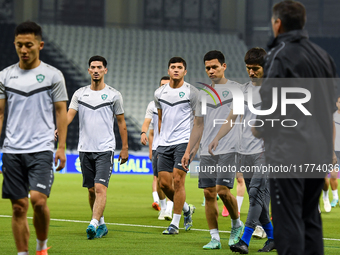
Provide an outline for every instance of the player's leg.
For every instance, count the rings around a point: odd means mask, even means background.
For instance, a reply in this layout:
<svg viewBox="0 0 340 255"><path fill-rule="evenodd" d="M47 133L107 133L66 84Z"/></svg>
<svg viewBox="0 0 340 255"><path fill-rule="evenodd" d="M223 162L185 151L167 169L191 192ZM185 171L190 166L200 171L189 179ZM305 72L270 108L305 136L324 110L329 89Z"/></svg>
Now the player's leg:
<svg viewBox="0 0 340 255"><path fill-rule="evenodd" d="M162 190L168 198L172 201L173 201L174 192L173 181L173 173L172 175L174 162L173 159L173 146L165 147L167 146L159 146L156 151L158 155L157 165L157 169L159 185Z"/></svg>
<svg viewBox="0 0 340 255"><path fill-rule="evenodd" d="M22 170L21 154L10 154L4 153L2 158L3 164L2 168L3 174L2 198L6 199L10 199L12 204L12 230L16 246L18 252L28 252L29 232L27 217L27 212L29 204L27 195L28 193L27 172Z"/></svg>
<svg viewBox="0 0 340 255"><path fill-rule="evenodd" d="M339 170L336 166L330 174L331 176L330 180L330 184L332 191L333 198L331 204L332 207L336 207L339 201L338 190L338 174ZM340 152L338 151L335 152L335 153L337 157L338 166L340 162Z"/></svg>
<svg viewBox="0 0 340 255"><path fill-rule="evenodd" d="M326 212L330 212L331 210L331 205L329 199L329 181L327 177L327 175L324 179L324 183L322 191L323 197L324 208Z"/></svg>
<svg viewBox="0 0 340 255"><path fill-rule="evenodd" d="M211 237L211 241L202 247L205 249L221 249L220 237L218 229L218 206L217 202L216 179L216 172L209 172L210 166L215 166L217 162L217 156L214 157L210 156L201 156L200 160L200 164L199 179L198 185L200 189L204 189L205 207L205 213Z"/></svg>
<svg viewBox="0 0 340 255"><path fill-rule="evenodd" d="M30 191L30 197L33 210L33 224L36 230L37 242L36 250L40 252L40 251L47 250L47 242L50 218L50 213L49 209L47 205L47 198L49 197L54 178L53 170L52 166L53 162L53 153L50 151L44 151L31 154L24 154L23 158L28 169L28 176Z"/></svg>
<svg viewBox="0 0 340 255"><path fill-rule="evenodd" d="M90 188L88 188L89 202L90 207L92 212L93 212L93 204L94 206L96 196L95 195L95 190L94 186Z"/></svg>
<svg viewBox="0 0 340 255"><path fill-rule="evenodd" d="M157 152L158 151L154 150L152 152L152 160L153 176L152 189L153 201L152 206L155 210L159 211L161 210L160 203L161 196L164 196L165 196L160 187L159 186L158 182L157 163L157 156L158 158ZM164 199L163 197L161 198ZM163 209L165 209L164 207Z"/></svg>
<svg viewBox="0 0 340 255"><path fill-rule="evenodd" d="M323 179L305 179L305 186L303 204L303 208L302 217L304 221L305 231L305 241L304 254L308 255L315 254L324 254L323 247L323 243L322 224L320 215L317 210L320 192L323 184Z"/></svg>
<svg viewBox="0 0 340 255"><path fill-rule="evenodd" d="M107 197L107 190L109 183L113 167L113 158L114 156L113 151L104 152L92 153L95 164L95 170L96 174L94 179L95 191L95 202L93 206L93 212L92 219L89 225L99 226L96 230L95 238L100 238L108 234L108 230L105 223L103 214L105 209Z"/></svg>
<svg viewBox="0 0 340 255"><path fill-rule="evenodd" d="M240 214L241 210L241 207L243 202L245 190L245 184L243 176L243 174L238 172L236 175L237 183L237 196L236 198L238 206L238 211Z"/></svg>

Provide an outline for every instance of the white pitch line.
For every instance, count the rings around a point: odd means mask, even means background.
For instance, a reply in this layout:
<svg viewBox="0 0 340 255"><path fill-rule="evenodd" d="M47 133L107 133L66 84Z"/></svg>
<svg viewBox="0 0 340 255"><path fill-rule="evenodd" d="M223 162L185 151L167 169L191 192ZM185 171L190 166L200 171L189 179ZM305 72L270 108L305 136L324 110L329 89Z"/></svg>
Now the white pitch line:
<svg viewBox="0 0 340 255"><path fill-rule="evenodd" d="M111 223L105 222L106 225L108 225L125 226L132 227L153 228L163 229L166 227L162 226L142 225L134 224L115 223ZM87 223L88 225L88 221L73 220L63 219L55 219L51 218L50 220L52 221L61 222L81 223ZM207 232L210 230L204 229L196 229L192 228L191 231L196 231ZM327 238L323 238L323 240L332 241L340 241L340 239ZM10 218L13 216L7 215L0 215L0 218ZM230 233L230 231L220 231L222 230L218 231L221 233ZM29 219L33 219L33 217L26 217ZM179 228L182 229L184 228Z"/></svg>

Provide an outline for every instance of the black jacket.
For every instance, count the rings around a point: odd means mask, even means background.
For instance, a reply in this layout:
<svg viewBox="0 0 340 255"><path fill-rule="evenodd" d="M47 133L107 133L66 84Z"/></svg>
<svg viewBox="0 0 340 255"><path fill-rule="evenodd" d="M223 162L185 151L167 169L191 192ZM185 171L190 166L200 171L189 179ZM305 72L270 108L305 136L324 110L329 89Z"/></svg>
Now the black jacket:
<svg viewBox="0 0 340 255"><path fill-rule="evenodd" d="M265 116L258 116L265 124L261 127L257 129L263 133L265 145L267 163L288 165L293 164L330 164L332 160L333 140L332 142L333 122L333 114L335 110L336 94L336 68L334 62L328 53L315 44L309 41L307 31L303 30L295 30L279 35L270 45L271 49L266 56L264 68L264 80L260 92L262 100L262 109L270 109L272 105L272 90L275 86L278 90L277 108L272 114ZM311 115L306 115L295 104L287 104L286 111L286 115L282 114L281 103L281 94L282 88L287 88L291 89L291 87L303 88L309 91L311 96L310 100L302 104ZM301 93L288 93L286 98L293 99L305 98L305 95ZM272 122L267 119L279 119L279 121ZM296 127L283 127L282 120L284 125Z"/></svg>

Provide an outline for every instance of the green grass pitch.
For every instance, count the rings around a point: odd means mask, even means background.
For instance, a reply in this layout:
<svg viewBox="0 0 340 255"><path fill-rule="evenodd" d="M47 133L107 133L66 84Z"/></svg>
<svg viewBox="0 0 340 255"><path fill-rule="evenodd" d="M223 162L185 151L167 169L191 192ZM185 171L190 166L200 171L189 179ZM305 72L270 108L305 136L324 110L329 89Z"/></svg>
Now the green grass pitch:
<svg viewBox="0 0 340 255"><path fill-rule="evenodd" d="M162 236L162 232L170 223L166 221L157 220L158 212L151 207L152 202L151 185L153 176L123 175L112 175L107 196L107 203L104 215L109 231L108 235L101 239L87 240L85 230L91 218L90 208L88 202L87 190L82 187L82 178L80 174L56 174L51 196L48 201L51 214L51 218L48 244L51 248L48 254L80 254L85 255L90 254L180 254L232 254L228 246L228 242L230 227L230 218L219 217L219 229L224 232L220 233L222 246L222 250L208 251L203 251L202 246L209 242L210 238L204 212L204 207L200 205L203 201L203 191L197 188L197 178L191 178L187 175L186 184L187 202L196 205L196 211L193 217L194 228L186 233L182 228L179 235L173 236ZM334 208L330 213L325 213L321 202L324 236L325 254L340 254L340 234L339 230L340 207ZM0 254L17 254L11 229L11 211L10 200L0 199L0 220L1 230L0 234L1 240ZM29 250L31 254L35 254L36 237L31 218L29 219L30 233ZM252 239L250 243L249 254L253 254L262 247L265 240ZM246 194L241 211L241 220L245 223L248 207L248 200ZM28 216L32 218L32 210L30 206ZM219 201L220 214L222 209L222 202ZM179 225L183 227L183 216ZM3 177L0 175L1 183Z"/></svg>

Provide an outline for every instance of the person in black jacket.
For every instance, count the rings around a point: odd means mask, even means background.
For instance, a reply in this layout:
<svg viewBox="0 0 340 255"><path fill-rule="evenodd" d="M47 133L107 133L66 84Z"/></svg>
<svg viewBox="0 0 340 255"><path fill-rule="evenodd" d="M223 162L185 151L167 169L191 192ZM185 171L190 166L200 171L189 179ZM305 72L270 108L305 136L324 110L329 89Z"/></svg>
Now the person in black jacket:
<svg viewBox="0 0 340 255"><path fill-rule="evenodd" d="M260 92L262 100L262 109L269 109L277 103L276 109L269 114L257 116L257 127L253 129L253 135L264 138L266 162L268 169L276 169L276 175L271 172L270 189L271 194L275 244L279 254L324 254L323 246L321 218L318 212L318 201L324 182L323 178L328 170L332 166L333 144L332 136L333 130L333 114L336 109L335 79L328 79L336 77L335 65L331 57L322 49L309 41L307 31L303 30L306 19L305 7L301 3L294 1L284 1L273 5L272 26L275 38L271 44L264 66L264 81ZM277 97L272 96L277 88ZM289 101L280 99L287 97Z"/></svg>

